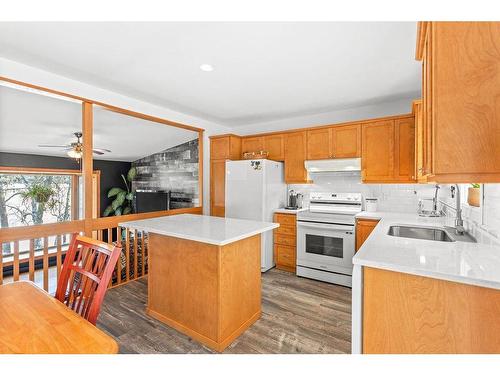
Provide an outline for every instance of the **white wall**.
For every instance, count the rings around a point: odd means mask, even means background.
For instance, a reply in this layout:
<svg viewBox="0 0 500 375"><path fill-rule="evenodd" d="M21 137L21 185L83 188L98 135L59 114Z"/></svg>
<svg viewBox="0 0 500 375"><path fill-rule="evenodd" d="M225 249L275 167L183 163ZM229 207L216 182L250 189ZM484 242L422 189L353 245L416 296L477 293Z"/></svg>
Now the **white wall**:
<svg viewBox="0 0 500 375"><path fill-rule="evenodd" d="M208 214L209 210L209 153L210 153L208 136L218 134L231 132L231 129L212 122L155 105L114 92L94 86L59 75L10 60L0 58L0 76L72 94L135 111L181 123L205 129L203 146L204 152L203 174L204 198L203 196L204 213Z"/></svg>
<svg viewBox="0 0 500 375"><path fill-rule="evenodd" d="M285 130L299 128L339 123L344 122L362 120L386 116L411 113L411 104L417 97L381 103L334 111L284 119L234 127L235 134L246 135L256 133Z"/></svg>

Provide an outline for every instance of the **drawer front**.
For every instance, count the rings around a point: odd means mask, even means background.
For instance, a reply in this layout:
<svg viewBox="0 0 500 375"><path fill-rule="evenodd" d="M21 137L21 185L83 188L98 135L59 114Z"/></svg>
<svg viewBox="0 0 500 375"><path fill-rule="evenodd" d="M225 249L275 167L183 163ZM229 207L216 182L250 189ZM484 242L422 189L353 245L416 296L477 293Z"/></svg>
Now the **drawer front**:
<svg viewBox="0 0 500 375"><path fill-rule="evenodd" d="M296 227L294 226L280 224L280 228L279 226L276 230L275 228L275 233L284 235L293 236L295 237L296 233Z"/></svg>
<svg viewBox="0 0 500 375"><path fill-rule="evenodd" d="M275 222L286 225L296 226L296 216L291 214L275 214Z"/></svg>
<svg viewBox="0 0 500 375"><path fill-rule="evenodd" d="M292 267L296 267L296 252L295 247L285 246L279 245L275 245L276 256L277 264Z"/></svg>
<svg viewBox="0 0 500 375"><path fill-rule="evenodd" d="M275 233L274 238L274 243L282 245L290 246L295 247L296 245L296 237L294 236L281 234Z"/></svg>

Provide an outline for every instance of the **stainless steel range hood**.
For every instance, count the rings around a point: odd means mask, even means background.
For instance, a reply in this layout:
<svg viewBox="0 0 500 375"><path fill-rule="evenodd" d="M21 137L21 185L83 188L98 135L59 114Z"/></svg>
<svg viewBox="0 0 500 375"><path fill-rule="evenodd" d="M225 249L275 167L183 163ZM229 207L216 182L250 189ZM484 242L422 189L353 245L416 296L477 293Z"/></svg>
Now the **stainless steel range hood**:
<svg viewBox="0 0 500 375"><path fill-rule="evenodd" d="M361 158L344 158L342 159L333 159L317 160L305 161L305 166L306 170L310 173L317 173L326 172L340 174L359 175L361 170Z"/></svg>

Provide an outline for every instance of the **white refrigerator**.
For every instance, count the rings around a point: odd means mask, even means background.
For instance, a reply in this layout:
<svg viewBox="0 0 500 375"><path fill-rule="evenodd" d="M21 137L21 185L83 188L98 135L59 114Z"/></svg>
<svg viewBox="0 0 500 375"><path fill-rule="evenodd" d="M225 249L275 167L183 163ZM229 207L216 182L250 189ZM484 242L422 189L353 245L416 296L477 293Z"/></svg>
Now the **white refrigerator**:
<svg viewBox="0 0 500 375"><path fill-rule="evenodd" d="M286 185L284 181L284 163L262 159L255 160L226 161L225 211L226 217L233 218L272 222L274 210L286 205ZM265 272L274 266L273 251L273 232L269 231L261 234L261 271Z"/></svg>

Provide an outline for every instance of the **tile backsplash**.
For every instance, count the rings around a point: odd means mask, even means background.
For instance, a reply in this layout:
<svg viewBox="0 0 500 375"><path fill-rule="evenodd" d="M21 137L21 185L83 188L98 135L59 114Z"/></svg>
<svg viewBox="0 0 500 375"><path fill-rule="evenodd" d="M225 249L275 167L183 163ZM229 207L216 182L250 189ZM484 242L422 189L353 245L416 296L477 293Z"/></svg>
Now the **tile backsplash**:
<svg viewBox="0 0 500 375"><path fill-rule="evenodd" d="M378 210L389 212L416 212L419 198L432 198L434 193L434 185L412 184L362 184L360 175L353 176L349 175L343 176L327 172L311 174L314 184L288 185L288 189L304 194L304 205L309 206L309 196L310 192L338 192L361 193L364 198L371 197L378 198Z"/></svg>
<svg viewBox="0 0 500 375"><path fill-rule="evenodd" d="M362 184L360 176L343 176L327 173L310 174L314 184L299 184L288 185L288 189L304 194L304 206L309 206L309 192L342 192L361 193L363 198L372 197L378 198L378 211L393 212L416 213L419 199L432 199L435 191L435 184ZM480 242L498 245L500 241L500 184L483 184L484 201L481 208L469 206L466 202L468 185L460 185L462 195L463 209L462 215L464 220L466 229L474 235ZM455 204L455 199L451 197L451 185L442 184L439 189L438 197L447 216L453 219L456 215Z"/></svg>

